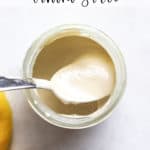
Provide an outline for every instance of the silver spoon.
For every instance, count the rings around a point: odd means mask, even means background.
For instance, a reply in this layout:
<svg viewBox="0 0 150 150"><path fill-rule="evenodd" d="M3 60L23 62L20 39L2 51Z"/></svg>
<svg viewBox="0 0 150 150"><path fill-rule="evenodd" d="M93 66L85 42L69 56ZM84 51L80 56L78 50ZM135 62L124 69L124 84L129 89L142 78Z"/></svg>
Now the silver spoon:
<svg viewBox="0 0 150 150"><path fill-rule="evenodd" d="M47 80L42 79L30 78L26 80L20 79L9 78L2 76L0 76L0 91L8 91L22 89L28 89L37 88L46 89L50 89L50 82Z"/></svg>
<svg viewBox="0 0 150 150"><path fill-rule="evenodd" d="M82 101L75 102L77 101L73 99L69 100L67 99L68 97L64 95L60 94L62 93L60 92L55 89L53 89L53 85L49 80L34 78L30 78L25 80L21 79L8 78L3 76L0 76L0 92L5 91L9 91L23 89L44 89L53 91L53 93L65 103L84 103L85 101L80 100ZM107 96L109 95L105 95L104 97L100 97L100 98L98 97L94 99L88 98L86 102L89 102L95 101L101 99L102 99Z"/></svg>

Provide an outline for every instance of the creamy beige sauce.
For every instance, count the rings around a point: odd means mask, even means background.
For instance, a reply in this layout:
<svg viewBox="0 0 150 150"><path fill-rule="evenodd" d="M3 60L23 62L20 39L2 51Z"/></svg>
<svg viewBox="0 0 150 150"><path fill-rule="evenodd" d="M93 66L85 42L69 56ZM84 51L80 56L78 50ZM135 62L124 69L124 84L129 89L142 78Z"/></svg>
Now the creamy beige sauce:
<svg viewBox="0 0 150 150"><path fill-rule="evenodd" d="M54 80L53 78L54 74L58 81L57 85L57 89L59 87L63 89L63 86L67 87L62 92L69 97L73 95L78 102L78 97L84 97L84 101L87 98L84 96L93 96L93 92L97 97L99 96L103 99L94 102L90 102L82 104L81 103L75 104L70 104L65 103L53 94L53 92L44 90L38 90L39 95L45 104L56 112L63 114L69 114L86 115L92 113L104 105L108 99L112 92L115 84L115 71L113 63L110 57L104 49L100 45L93 41L87 38L76 36L71 36L67 37L61 38L44 47L38 56L35 63L33 71L33 76L39 78L50 79ZM58 80L63 74L65 75L62 80Z"/></svg>

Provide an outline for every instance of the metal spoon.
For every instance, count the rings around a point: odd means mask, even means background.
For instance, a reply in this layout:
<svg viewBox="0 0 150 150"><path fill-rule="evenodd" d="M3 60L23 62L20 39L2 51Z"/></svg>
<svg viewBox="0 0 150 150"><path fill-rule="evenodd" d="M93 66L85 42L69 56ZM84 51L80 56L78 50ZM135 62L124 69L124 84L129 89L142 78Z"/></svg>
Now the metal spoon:
<svg viewBox="0 0 150 150"><path fill-rule="evenodd" d="M24 80L22 79L7 78L7 77L0 76L0 92L3 91L9 91L23 89L35 89L33 88L41 89L45 89L53 91L56 96L65 103L83 103L86 101L80 101L76 102L76 100L71 99L70 102L67 98L67 96L60 94L61 92L60 93L55 89L53 89L53 85L52 84L49 80L34 78ZM94 99L89 98L86 102L90 102L95 101L101 99L102 99L107 96L109 95L105 95L104 97L98 97Z"/></svg>
<svg viewBox="0 0 150 150"><path fill-rule="evenodd" d="M35 88L46 89L50 89L51 91L50 81L42 79L32 78L26 80L20 79L9 78L2 76L0 76L0 91L8 91L22 89L30 89Z"/></svg>

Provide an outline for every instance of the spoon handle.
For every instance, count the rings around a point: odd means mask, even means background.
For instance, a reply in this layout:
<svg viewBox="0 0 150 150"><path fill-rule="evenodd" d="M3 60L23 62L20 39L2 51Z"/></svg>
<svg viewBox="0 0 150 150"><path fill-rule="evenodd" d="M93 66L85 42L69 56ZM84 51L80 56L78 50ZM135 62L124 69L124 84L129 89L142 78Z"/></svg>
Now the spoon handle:
<svg viewBox="0 0 150 150"><path fill-rule="evenodd" d="M1 76L0 77L0 91L7 91L14 90L23 89L36 88L36 84L32 82L32 79L31 81L27 81L20 79L13 79Z"/></svg>

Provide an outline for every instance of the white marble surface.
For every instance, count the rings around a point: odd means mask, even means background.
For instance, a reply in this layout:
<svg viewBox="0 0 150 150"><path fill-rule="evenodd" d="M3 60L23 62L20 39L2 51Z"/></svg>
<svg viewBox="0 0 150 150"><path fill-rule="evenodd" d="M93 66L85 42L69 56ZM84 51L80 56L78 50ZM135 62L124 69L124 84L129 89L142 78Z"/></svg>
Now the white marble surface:
<svg viewBox="0 0 150 150"><path fill-rule="evenodd" d="M9 98L14 114L14 136L11 150L92 150L134 150L142 150L140 149L149 150L150 148L150 66L150 1L146 0L119 0L118 3L107 6L103 6L97 5L86 8L83 8L78 5L53 5L34 6L32 0L5 0L0 0L0 66L1 70L0 74L11 76L20 76L22 61L28 48L36 37L51 27L59 24L70 23L78 23L87 24L98 27L112 37L119 46L123 53L127 64L128 82L125 94L121 102L110 118L101 124L91 128L77 131L63 129L55 127L46 123L32 111L21 92L12 92L9 94Z"/></svg>

